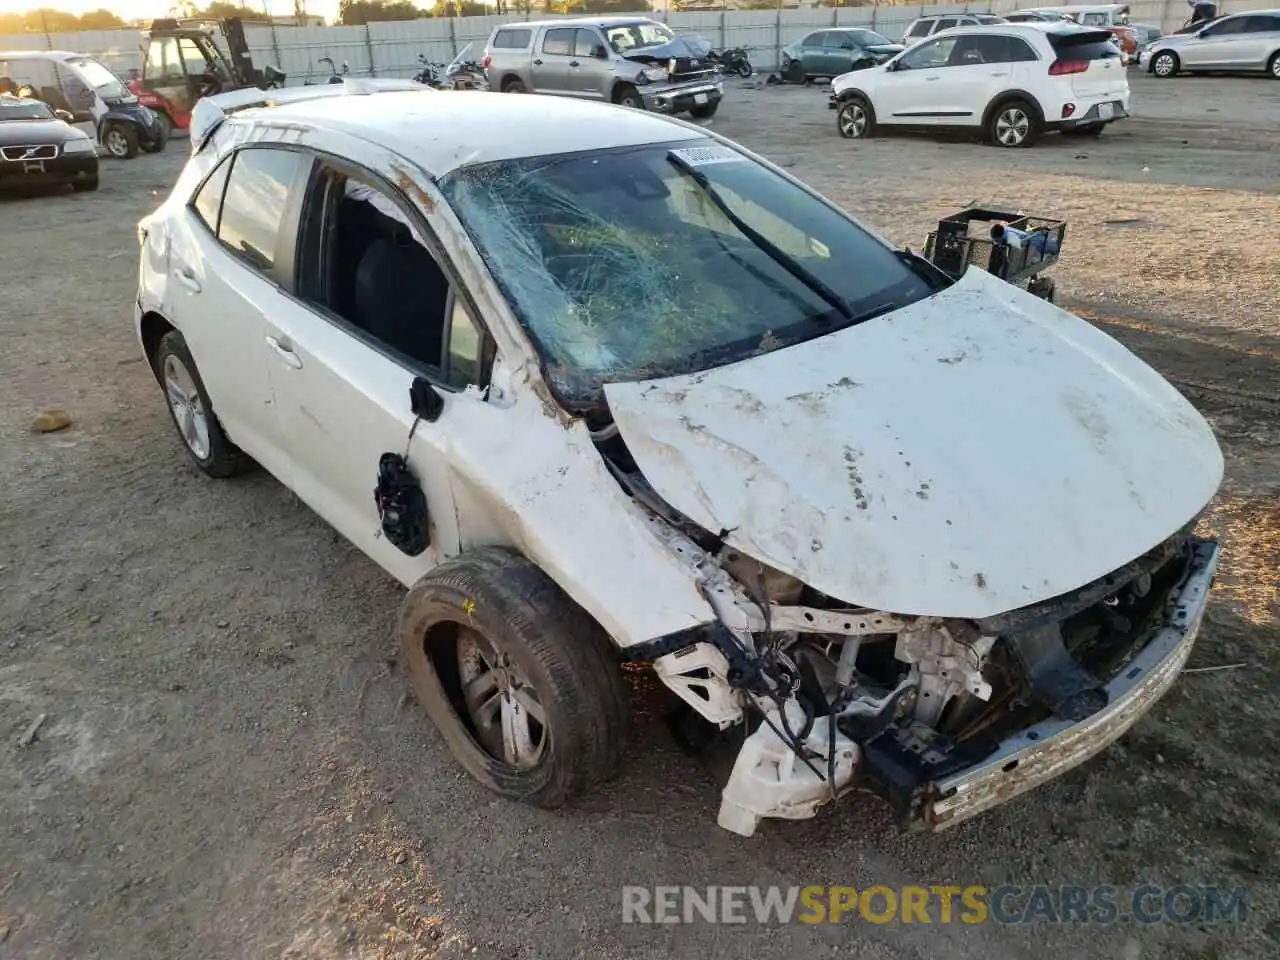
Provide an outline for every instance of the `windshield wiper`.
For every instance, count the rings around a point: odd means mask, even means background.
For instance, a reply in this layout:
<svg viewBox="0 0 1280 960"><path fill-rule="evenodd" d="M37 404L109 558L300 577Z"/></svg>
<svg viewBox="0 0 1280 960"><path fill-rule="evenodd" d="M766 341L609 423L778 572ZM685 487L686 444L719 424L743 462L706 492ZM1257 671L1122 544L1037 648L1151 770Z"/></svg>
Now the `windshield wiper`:
<svg viewBox="0 0 1280 960"><path fill-rule="evenodd" d="M853 314L845 301L823 281L812 274L751 226L733 211L711 184L708 178L673 151L668 153L668 161L692 178L712 202L730 222L738 230L784 269L825 301L846 320L853 320Z"/></svg>

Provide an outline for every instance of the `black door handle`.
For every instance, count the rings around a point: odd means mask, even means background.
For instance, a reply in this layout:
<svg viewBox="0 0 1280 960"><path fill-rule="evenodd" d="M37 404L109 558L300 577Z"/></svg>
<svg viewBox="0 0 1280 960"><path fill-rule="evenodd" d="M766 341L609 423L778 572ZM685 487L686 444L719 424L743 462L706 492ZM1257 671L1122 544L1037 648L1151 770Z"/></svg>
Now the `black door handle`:
<svg viewBox="0 0 1280 960"><path fill-rule="evenodd" d="M535 59L532 61L534 65L542 65L543 61L540 59Z"/></svg>
<svg viewBox="0 0 1280 960"><path fill-rule="evenodd" d="M569 66L573 67L577 67L581 65L579 63L577 60L574 60L570 61Z"/></svg>

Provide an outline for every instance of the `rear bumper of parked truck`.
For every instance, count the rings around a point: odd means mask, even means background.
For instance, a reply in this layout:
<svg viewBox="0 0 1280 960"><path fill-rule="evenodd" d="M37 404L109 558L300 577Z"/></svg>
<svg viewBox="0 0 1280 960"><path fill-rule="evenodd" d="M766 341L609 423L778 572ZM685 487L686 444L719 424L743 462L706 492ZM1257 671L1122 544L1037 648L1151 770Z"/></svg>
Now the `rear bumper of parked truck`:
<svg viewBox="0 0 1280 960"><path fill-rule="evenodd" d="M1192 541L1190 562L1180 585L1170 596L1166 620L1136 656L1107 684L1108 706L1085 719L1074 722L1051 717L1004 740L993 754L974 766L919 788L910 807L906 827L919 831L941 831L1045 783L1098 754L1131 728L1173 685L1188 658L1200 626L1220 555L1220 546L1211 540Z"/></svg>

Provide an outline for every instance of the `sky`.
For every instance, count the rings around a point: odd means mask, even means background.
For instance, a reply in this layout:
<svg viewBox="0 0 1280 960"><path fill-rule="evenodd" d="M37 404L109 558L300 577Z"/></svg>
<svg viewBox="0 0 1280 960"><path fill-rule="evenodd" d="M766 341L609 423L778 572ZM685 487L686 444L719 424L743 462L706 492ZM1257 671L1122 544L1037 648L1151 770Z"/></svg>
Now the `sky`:
<svg viewBox="0 0 1280 960"><path fill-rule="evenodd" d="M0 13L22 12L42 7L61 10L79 15L97 9L108 9L126 20L164 16L168 14L171 0L44 0L0 0ZM335 18L338 5L337 0L308 0L307 11L325 16L330 23ZM266 5L269 12L280 15L290 15L294 12L292 0L267 0ZM246 5L259 9L263 8L263 0L245 0Z"/></svg>

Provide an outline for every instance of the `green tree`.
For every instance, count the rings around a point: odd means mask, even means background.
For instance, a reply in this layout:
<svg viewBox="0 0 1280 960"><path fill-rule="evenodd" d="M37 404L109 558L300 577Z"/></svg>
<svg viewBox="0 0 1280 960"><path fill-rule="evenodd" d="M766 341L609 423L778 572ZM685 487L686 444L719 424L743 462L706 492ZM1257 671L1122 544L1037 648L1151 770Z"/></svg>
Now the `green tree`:
<svg viewBox="0 0 1280 960"><path fill-rule="evenodd" d="M105 30L125 27L125 22L115 14L105 9L100 9L82 14L79 19L79 27L83 30Z"/></svg>
<svg viewBox="0 0 1280 960"><path fill-rule="evenodd" d="M420 9L407 0L391 0L387 3L382 0L340 0L338 22L343 25L362 25L371 22L409 20L432 16L430 12Z"/></svg>

